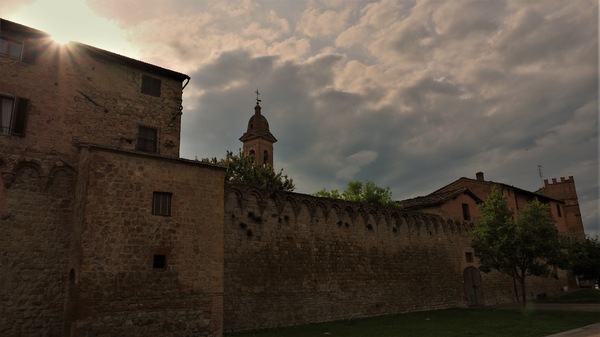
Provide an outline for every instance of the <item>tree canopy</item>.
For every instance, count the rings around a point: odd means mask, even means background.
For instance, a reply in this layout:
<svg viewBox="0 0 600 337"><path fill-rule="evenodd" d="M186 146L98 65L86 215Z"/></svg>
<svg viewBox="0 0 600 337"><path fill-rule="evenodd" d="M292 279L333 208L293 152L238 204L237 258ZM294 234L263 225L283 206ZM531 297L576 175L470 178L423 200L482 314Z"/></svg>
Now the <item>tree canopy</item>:
<svg viewBox="0 0 600 337"><path fill-rule="evenodd" d="M597 237L596 239L588 237L584 240L580 241L571 242L569 258L570 268L575 275L582 279L593 281L600 279L600 242Z"/></svg>
<svg viewBox="0 0 600 337"><path fill-rule="evenodd" d="M371 181L362 182L358 181L350 181L345 190L341 193L336 189L328 191L325 188L313 194L314 196L346 200L347 201L360 202L383 206L386 207L400 207L399 204L392 200L392 193L389 187L384 188L377 185Z"/></svg>
<svg viewBox="0 0 600 337"><path fill-rule="evenodd" d="M482 217L475 223L475 227L472 233L472 245L479 260L480 265L479 269L485 272L497 270L510 276L521 285L521 298L524 306L526 302L526 296L525 281L527 276L553 276L554 266L561 266L562 259L561 242L550 212L549 206L535 200L527 204L518 215L517 219L513 221L513 213L508 207L507 199L495 189L480 206Z"/></svg>
<svg viewBox="0 0 600 337"><path fill-rule="evenodd" d="M202 161L208 162L225 167L226 169L225 181L234 184L241 184L255 187L262 188L286 191L293 191L295 187L293 179L289 178L287 174L283 174L283 169L276 173L271 165L267 164L263 165L256 164L254 158L246 155L240 150L235 156L231 151L227 151L225 159L218 159L214 157L211 159L203 159Z"/></svg>

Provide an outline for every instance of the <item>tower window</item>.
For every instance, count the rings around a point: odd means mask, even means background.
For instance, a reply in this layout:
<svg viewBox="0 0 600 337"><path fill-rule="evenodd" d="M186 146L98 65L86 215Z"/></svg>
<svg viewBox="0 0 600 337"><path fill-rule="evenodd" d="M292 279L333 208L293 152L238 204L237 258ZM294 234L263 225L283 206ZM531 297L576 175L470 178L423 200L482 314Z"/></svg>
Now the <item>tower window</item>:
<svg viewBox="0 0 600 337"><path fill-rule="evenodd" d="M157 97L161 97L161 81L160 79L145 75L142 75L142 79L141 92L145 94Z"/></svg>
<svg viewBox="0 0 600 337"><path fill-rule="evenodd" d="M559 204L556 204L557 213L558 217L562 217L562 214L561 209Z"/></svg>
<svg viewBox="0 0 600 337"><path fill-rule="evenodd" d="M465 254L465 258L467 263L473 263L473 253L471 252L466 252Z"/></svg>
<svg viewBox="0 0 600 337"><path fill-rule="evenodd" d="M171 209L172 193L166 192L153 192L153 197L152 214L155 215L167 216L171 216Z"/></svg>
<svg viewBox="0 0 600 337"><path fill-rule="evenodd" d="M269 154L267 150L265 150L263 156L263 163L266 164L269 162Z"/></svg>
<svg viewBox="0 0 600 337"><path fill-rule="evenodd" d="M136 146L137 150L147 152L154 153L158 152L157 149L158 148L157 143L158 139L157 138L157 129L149 127L142 126L138 126L138 133L137 142Z"/></svg>

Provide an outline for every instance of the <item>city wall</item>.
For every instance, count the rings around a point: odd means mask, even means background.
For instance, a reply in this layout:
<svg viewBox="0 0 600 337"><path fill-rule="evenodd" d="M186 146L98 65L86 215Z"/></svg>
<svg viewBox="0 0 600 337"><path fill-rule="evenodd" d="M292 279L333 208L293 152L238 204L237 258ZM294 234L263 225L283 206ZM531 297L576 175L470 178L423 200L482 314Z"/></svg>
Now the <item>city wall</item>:
<svg viewBox="0 0 600 337"><path fill-rule="evenodd" d="M392 209L385 209L292 193L280 193L229 185L226 191L225 214L225 260L224 325L226 331L232 331L397 313L408 311L467 306L463 286L463 269L468 265L464 260L465 251L471 250L467 232L469 224L444 220L438 216Z"/></svg>
<svg viewBox="0 0 600 337"><path fill-rule="evenodd" d="M247 330L398 313L404 312L466 306L471 304L468 293L475 286L479 305L487 305L516 302L512 279L497 272L485 274L476 271L480 284L466 278L465 269L476 270L476 261L465 259L466 253L473 253L468 233L473 224L444 219L430 214L372 207L367 205L313 197L308 195L260 190L239 186L227 186L225 196L225 250L224 331ZM558 280L531 278L528 284L531 296L557 294L565 281L564 277Z"/></svg>

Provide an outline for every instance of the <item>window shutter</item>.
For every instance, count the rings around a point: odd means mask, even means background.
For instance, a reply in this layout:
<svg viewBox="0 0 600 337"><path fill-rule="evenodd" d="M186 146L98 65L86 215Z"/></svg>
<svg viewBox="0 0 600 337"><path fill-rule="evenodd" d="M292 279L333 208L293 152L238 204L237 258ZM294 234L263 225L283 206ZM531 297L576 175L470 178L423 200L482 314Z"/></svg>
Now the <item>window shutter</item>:
<svg viewBox="0 0 600 337"><path fill-rule="evenodd" d="M28 113L30 105L30 100L25 98L20 98L20 97L16 99L16 104L15 113L12 131L13 135L24 137L26 128Z"/></svg>

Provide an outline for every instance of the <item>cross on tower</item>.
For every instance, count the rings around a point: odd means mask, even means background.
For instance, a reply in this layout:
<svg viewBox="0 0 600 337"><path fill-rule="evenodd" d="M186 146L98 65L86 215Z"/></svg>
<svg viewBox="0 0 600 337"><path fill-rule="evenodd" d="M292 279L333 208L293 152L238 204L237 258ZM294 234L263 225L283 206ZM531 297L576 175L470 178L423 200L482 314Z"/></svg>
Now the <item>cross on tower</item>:
<svg viewBox="0 0 600 337"><path fill-rule="evenodd" d="M262 101L259 99L260 92L259 94L258 88L255 92L257 96L257 99L256 97L257 104Z"/></svg>

